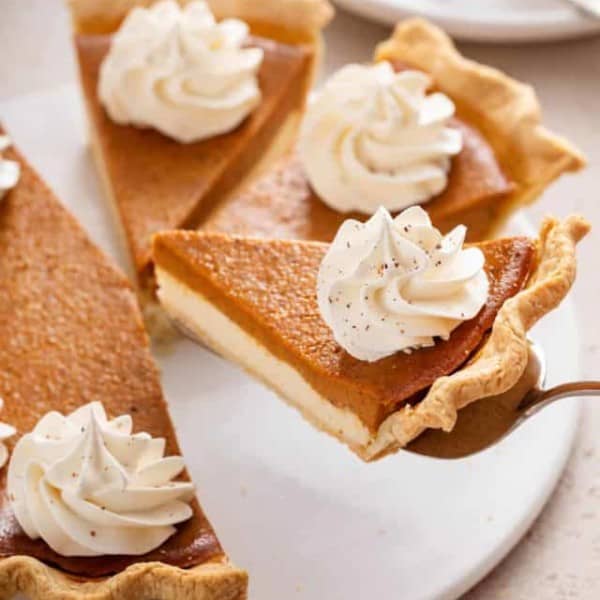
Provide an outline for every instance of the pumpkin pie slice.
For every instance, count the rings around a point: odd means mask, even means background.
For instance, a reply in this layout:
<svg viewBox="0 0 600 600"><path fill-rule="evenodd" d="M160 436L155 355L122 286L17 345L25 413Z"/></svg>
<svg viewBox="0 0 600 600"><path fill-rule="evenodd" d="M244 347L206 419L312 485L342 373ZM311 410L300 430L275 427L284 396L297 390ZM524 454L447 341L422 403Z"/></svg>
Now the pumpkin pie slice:
<svg viewBox="0 0 600 600"><path fill-rule="evenodd" d="M378 46L374 56L375 63L388 62L396 72L416 70L429 76L432 86L429 92L441 92L454 103L455 112L448 122L449 127L459 132L462 138L462 148L452 156L445 189L421 204L438 228L446 233L459 223L467 225L470 242L491 238L514 210L535 200L552 181L564 173L578 170L584 166L584 157L566 141L542 127L540 106L532 88L513 79L501 72L463 57L443 31L422 19L410 19L398 24L392 37ZM307 240L331 241L343 220L350 217L362 220L372 212L342 212L323 199L312 184L306 166L296 152L292 152L249 188L231 197L215 208L201 228L235 234ZM360 146L353 157L355 164L365 160L360 169L373 170L373 160L368 146ZM374 186L365 185L365 196L371 195L373 209L383 203ZM394 165L390 161L380 175L385 179ZM386 140L388 155L396 149L393 141ZM370 144L381 134L376 131L365 143ZM350 166L344 172L351 178L355 176ZM326 145L330 140L318 133ZM356 144L364 144L363 140L356 138Z"/></svg>
<svg viewBox="0 0 600 600"><path fill-rule="evenodd" d="M545 220L538 240L516 237L483 242L478 245L485 258L485 270L490 287L486 302L476 316L455 328L447 340L407 353L399 352L372 362L356 359L339 346L321 314L317 301L317 272L329 245L318 242L237 237L217 232L166 232L155 236L154 251L159 299L170 316L194 337L240 365L277 392L316 426L341 440L365 460L372 460L402 447L428 427L451 430L457 418L457 410L478 399L507 390L517 381L528 361L526 331L565 296L575 276L575 243L587 232L588 224L579 217L570 217L564 221Z"/></svg>
<svg viewBox="0 0 600 600"><path fill-rule="evenodd" d="M19 163L21 174L17 185L0 200L0 340L0 397L4 399L3 420L15 426L18 434L8 442L9 450L49 411L69 413L89 402L101 402L111 418L130 413L136 429L165 439L167 455L181 454L160 384L158 371L151 357L135 294L126 279L94 244L16 149L12 148L3 153L5 158ZM140 556L105 555L88 557L60 555L41 539L31 539L20 527L7 494L7 468L0 470L0 589L4 598L21 592L34 600L68 598L161 597L246 598L247 575L231 564L196 498L191 500L191 517L176 526L176 532L157 548ZM187 472L179 478L189 480Z"/></svg>
<svg viewBox="0 0 600 600"><path fill-rule="evenodd" d="M262 49L263 59L257 75L261 98L254 110L234 130L190 143L182 143L152 128L120 124L111 119L99 99L99 72L120 24L133 7L154 4L132 0L117 3L100 0L70 0L75 31L75 45L83 94L90 123L92 148L107 196L116 209L136 271L142 283L150 273L150 239L155 232L166 229L196 227L215 205L288 149L295 134L320 53L320 31L331 16L331 9L326 0L251 1L211 2L211 7L217 19L233 17L244 20L249 26L251 34L245 46Z"/></svg>

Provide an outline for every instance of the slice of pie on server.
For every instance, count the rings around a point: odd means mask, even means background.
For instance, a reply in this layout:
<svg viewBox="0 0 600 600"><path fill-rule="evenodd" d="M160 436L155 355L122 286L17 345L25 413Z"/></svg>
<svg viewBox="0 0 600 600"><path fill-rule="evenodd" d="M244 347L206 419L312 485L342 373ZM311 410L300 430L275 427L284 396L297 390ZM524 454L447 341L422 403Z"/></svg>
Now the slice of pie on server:
<svg viewBox="0 0 600 600"><path fill-rule="evenodd" d="M544 221L537 240L518 236L478 243L485 257L485 269L490 285L487 301L475 318L465 321L453 331L448 340L408 353L400 352L374 362L358 361L337 344L319 311L316 294L317 272L329 245L319 242L248 238L208 232L165 232L154 237L154 251L159 299L170 316L188 332L271 387L316 426L340 439L365 460L372 460L402 447L428 428L453 429L458 410L476 400L505 391L516 382L526 367L528 356L526 334L536 321L559 304L574 281L576 267L575 244L589 231L587 222L576 215L561 221L549 218Z"/></svg>

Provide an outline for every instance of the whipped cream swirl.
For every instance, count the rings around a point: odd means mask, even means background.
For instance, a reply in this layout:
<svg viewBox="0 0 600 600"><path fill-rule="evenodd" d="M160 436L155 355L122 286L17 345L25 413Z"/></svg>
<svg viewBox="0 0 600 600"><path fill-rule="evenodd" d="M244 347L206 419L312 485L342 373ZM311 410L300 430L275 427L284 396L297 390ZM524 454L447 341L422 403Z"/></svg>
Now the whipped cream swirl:
<svg viewBox="0 0 600 600"><path fill-rule="evenodd" d="M20 166L18 162L4 159L2 156L2 152L12 145L9 137L5 135L0 135L0 199L2 199L9 190L16 186L20 177Z"/></svg>
<svg viewBox="0 0 600 600"><path fill-rule="evenodd" d="M314 190L324 202L339 212L358 211L372 215L380 205L395 211L426 201L443 191L447 184L451 160L462 149L462 136L458 130L446 125L455 110L453 102L442 93L426 94L431 80L425 73L411 70L395 73L388 61L371 66L347 65L330 78L315 101L310 105L302 127L299 150L308 178Z"/></svg>
<svg viewBox="0 0 600 600"><path fill-rule="evenodd" d="M190 2L183 9L174 0L165 0L147 8L136 8L131 11L113 38L110 50L101 66L98 94L111 119L120 124L129 124L140 127L151 127L182 143L193 142L228 132L236 128L260 102L261 94L256 75L263 59L263 49L242 47L248 35L248 27L244 22L234 19L225 19L218 24L205 1Z"/></svg>
<svg viewBox="0 0 600 600"><path fill-rule="evenodd" d="M460 225L444 236L433 226L426 212L419 207L411 207L394 218L382 207L365 223L347 219L341 226L320 267L317 286L318 305L323 318L331 329L336 340L349 354L361 360L374 361L395 353L433 345L436 338L446 339L461 322L475 317L486 302L489 286L484 267L484 255L477 247L462 248L467 228Z"/></svg>
<svg viewBox="0 0 600 600"><path fill-rule="evenodd" d="M9 438L13 436L16 432L15 428L7 424L0 422L0 468L4 466L8 458L9 454L8 450L4 442ZM0 397L0 412L5 404Z"/></svg>
<svg viewBox="0 0 600 600"><path fill-rule="evenodd" d="M41 538L56 552L64 556L140 555L157 548L176 531L174 524L187 520L193 515L189 504L194 494L193 484L183 481L171 481L185 468L181 456L164 457L165 440L142 433L132 434L132 419L128 414L109 421L100 402L91 402L65 417L57 412L49 412L38 422L33 431L20 438L13 451L8 470L8 492L17 520L27 535L32 539Z"/></svg>

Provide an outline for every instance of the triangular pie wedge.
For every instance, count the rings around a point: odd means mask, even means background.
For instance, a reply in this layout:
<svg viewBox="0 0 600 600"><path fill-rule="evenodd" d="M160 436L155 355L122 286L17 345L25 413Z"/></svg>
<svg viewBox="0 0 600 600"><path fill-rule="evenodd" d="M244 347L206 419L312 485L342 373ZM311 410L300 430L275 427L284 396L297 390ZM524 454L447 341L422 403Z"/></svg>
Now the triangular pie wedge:
<svg viewBox="0 0 600 600"><path fill-rule="evenodd" d="M101 401L111 417L131 413L136 428L166 439L167 454L181 454L161 388L158 371L151 357L135 294L127 280L94 244L17 150L10 148L4 157L19 162L22 171L18 184L0 202L0 397L4 399L3 419L17 428L19 434L8 443L11 450L20 435L28 432L45 413L54 409L65 414L90 401ZM6 494L6 466L0 473L0 596L7 599L20 592L33 600L139 598L172 598L241 599L246 597L247 574L230 563L197 500L192 502L193 518L177 526L179 530L161 546L145 556L104 556L89 558L69 558L57 554L41 540L30 540L18 525Z"/></svg>
<svg viewBox="0 0 600 600"><path fill-rule="evenodd" d="M152 234L160 230L178 228L195 228L217 203L254 177L272 161L287 151L294 137L313 78L320 50L320 30L332 15L327 0L279 0L212 2L216 17L235 16L248 21L253 35L247 43L264 49L264 59L258 75L262 96L260 104L240 126L231 132L196 143L182 144L153 130L120 125L111 120L99 101L97 91L100 65L110 46L112 35L131 7L153 3L130 0L116 3L103 0L70 0L75 30L75 45L84 99L90 123L92 148L107 196L116 210L140 283L146 287L151 283L150 247Z"/></svg>
<svg viewBox="0 0 600 600"><path fill-rule="evenodd" d="M457 113L451 124L463 133L463 149L452 161L447 188L436 197L422 205L438 228L445 232L460 224L468 225L469 241L480 241L494 236L515 209L536 199L549 184L563 173L580 170L586 163L580 152L565 140L542 127L540 106L533 89L496 70L467 59L461 55L444 32L422 19L409 19L399 24L391 38L377 47L374 61L389 60L396 70L415 68L431 75L435 89L448 95L456 105ZM278 238L331 241L345 218L364 220L365 215L340 213L326 205L313 190L298 156L292 153L282 159L253 185L219 204L201 227L205 230Z"/></svg>
<svg viewBox="0 0 600 600"><path fill-rule="evenodd" d="M316 242L234 237L214 232L168 232L155 236L154 251L159 300L170 316L188 332L231 360L240 364L301 411L317 427L339 438L364 459L371 460L405 445L426 428L452 429L458 409L476 400L508 389L519 377L527 362L526 331L542 316L557 305L567 292L575 275L575 243L587 232L588 224L578 216L560 222L550 219L544 223L538 241L517 237L484 242L479 245L486 257L486 268L491 287L488 301L477 317L458 326L447 341L408 354L399 353L373 363L356 360L338 346L318 310L316 298L317 271L328 245Z"/></svg>

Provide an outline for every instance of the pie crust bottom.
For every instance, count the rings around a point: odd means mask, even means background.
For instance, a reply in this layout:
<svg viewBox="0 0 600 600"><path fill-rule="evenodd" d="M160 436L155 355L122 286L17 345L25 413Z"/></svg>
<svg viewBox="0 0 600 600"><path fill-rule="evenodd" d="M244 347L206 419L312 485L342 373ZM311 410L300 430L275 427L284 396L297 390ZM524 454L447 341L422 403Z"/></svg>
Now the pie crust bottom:
<svg viewBox="0 0 600 600"><path fill-rule="evenodd" d="M576 269L575 245L589 230L589 224L579 216L572 216L561 222L547 218L542 226L538 243L538 263L526 288L504 303L496 318L488 340L464 368L436 380L423 400L414 406L406 405L390 415L376 431L370 431L352 411L337 408L313 388L292 365L277 358L260 343L216 308L211 302L157 265L158 297L169 315L191 335L229 359L241 365L249 372L275 390L291 405L295 407L316 427L336 437L366 461L376 459L405 446L428 428L451 431L456 421L458 410L477 400L506 392L518 381L527 366L528 354L527 331L544 315L556 307L567 294L574 280Z"/></svg>
<svg viewBox="0 0 600 600"><path fill-rule="evenodd" d="M0 560L0 600L8 600L18 593L25 594L29 600L109 600L130 598L137 600L245 600L247 596L248 574L226 562L210 562L188 569L182 569L157 562L136 563L113 577L93 580L72 577L29 556L14 556Z"/></svg>

